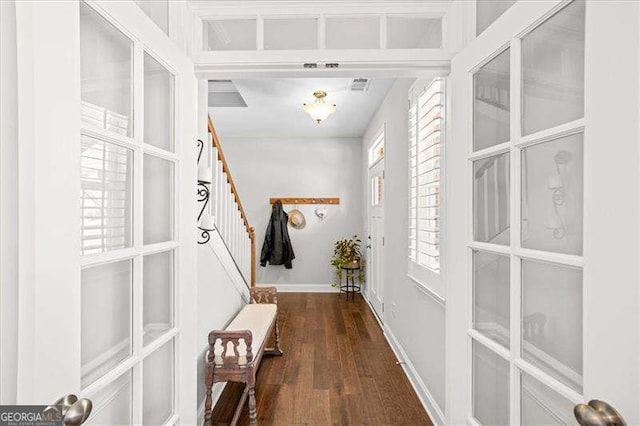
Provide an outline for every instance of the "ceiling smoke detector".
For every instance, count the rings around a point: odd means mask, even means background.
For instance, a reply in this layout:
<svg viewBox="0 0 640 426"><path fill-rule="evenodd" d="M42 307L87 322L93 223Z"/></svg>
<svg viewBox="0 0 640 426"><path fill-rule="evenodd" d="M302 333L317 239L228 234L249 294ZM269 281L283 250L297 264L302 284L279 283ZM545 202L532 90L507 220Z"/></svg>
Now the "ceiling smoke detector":
<svg viewBox="0 0 640 426"><path fill-rule="evenodd" d="M364 92L368 91L370 85L371 79L367 78L353 78L349 86L349 90L353 92Z"/></svg>

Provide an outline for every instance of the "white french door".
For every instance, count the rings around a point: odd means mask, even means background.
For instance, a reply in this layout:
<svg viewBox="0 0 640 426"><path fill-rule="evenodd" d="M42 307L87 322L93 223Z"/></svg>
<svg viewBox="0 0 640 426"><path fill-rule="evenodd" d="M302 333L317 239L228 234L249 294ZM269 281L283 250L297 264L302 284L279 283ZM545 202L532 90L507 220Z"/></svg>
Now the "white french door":
<svg viewBox="0 0 640 426"><path fill-rule="evenodd" d="M447 414L451 420L486 425L532 425L575 424L573 405L596 398L613 404L630 423L638 422L638 367L629 357L611 352L606 342L621 338L613 346L637 358L639 342L637 272L606 253L605 245L613 242L608 232L638 228L638 218L611 210L609 216L616 226L604 225L597 210L613 208L602 204L601 180L625 165L600 146L611 142L610 150L638 157L632 141L638 132L624 125L616 130L612 113L601 107L613 99L596 88L606 84L605 45L614 41L618 19L637 29L638 5L632 7L577 0L571 1L517 2L492 29L472 43L452 64L454 138L459 142L447 163L452 188L468 188L451 196L452 222L468 224L450 243L459 254L466 250L468 255L451 266L451 283L466 283L463 289L450 285L447 307L450 327L458 333L451 343L450 384ZM630 198L616 200L617 208L637 211L638 177L631 165L628 186ZM616 248L637 256L637 233L622 235L617 238ZM624 271L624 284L612 286L603 271L619 276ZM632 55L637 58L637 33L634 39L619 43L615 49L635 47ZM617 100L621 105L637 104L637 92ZM615 143L602 138L603 127L619 137ZM621 316L599 308L603 306L623 306ZM466 365L464 376L452 370L454 365ZM465 397L456 401L452 397L454 391L464 392ZM637 86L637 74L626 81ZM618 108L615 101L607 108Z"/></svg>
<svg viewBox="0 0 640 426"><path fill-rule="evenodd" d="M366 291L370 302L380 319L384 321L384 199L384 150L385 142L383 129L369 150L368 195L368 234L366 243L368 264L367 265L367 274Z"/></svg>
<svg viewBox="0 0 640 426"><path fill-rule="evenodd" d="M36 52L46 50L58 56L68 74L58 76L61 85L73 88L67 92L36 94L40 106L53 111L62 109L65 140L53 134L50 144L64 146L68 158L55 158L60 174L46 177L56 184L66 216L54 215L63 232L57 235L58 245L42 255L61 262L76 258L65 270L35 263L36 273L52 275L49 291L67 313L61 318L55 309L34 310L36 336L57 328L66 344L64 351L56 352L40 345L37 338L24 342L25 349L32 345L35 362L46 359L46 370L57 371L56 376L37 376L39 392L24 393L24 398L40 404L50 403L66 392L92 399L94 406L89 424L158 424L195 423L196 408L194 335L196 324L190 312L195 304L195 198L196 82L191 61L147 18L134 2L78 1L73 2L39 2L19 4L19 32L36 34L30 41ZM56 21L67 28L59 34L46 34L39 29L44 19ZM36 222L47 215L47 208L36 208ZM30 69L38 77L48 71L35 67ZM35 280L35 293L47 284ZM33 117L37 127L46 116ZM42 148L37 141L34 150L37 156ZM29 61L21 63L29 70Z"/></svg>

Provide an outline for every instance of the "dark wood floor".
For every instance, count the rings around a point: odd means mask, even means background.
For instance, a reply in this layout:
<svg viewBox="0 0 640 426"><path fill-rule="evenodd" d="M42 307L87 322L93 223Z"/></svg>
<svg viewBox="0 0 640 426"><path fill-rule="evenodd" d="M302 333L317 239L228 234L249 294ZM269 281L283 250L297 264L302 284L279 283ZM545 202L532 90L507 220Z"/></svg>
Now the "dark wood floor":
<svg viewBox="0 0 640 426"><path fill-rule="evenodd" d="M263 425L324 424L417 425L432 425L430 420L383 335L382 331L365 301L359 295L355 301L347 301L336 294L282 293L278 295L279 314L283 357L263 357L257 379L256 394L258 409L258 422ZM230 384L225 389L213 412L213 419L215 424L229 424L244 385ZM247 403L239 424L249 424Z"/></svg>

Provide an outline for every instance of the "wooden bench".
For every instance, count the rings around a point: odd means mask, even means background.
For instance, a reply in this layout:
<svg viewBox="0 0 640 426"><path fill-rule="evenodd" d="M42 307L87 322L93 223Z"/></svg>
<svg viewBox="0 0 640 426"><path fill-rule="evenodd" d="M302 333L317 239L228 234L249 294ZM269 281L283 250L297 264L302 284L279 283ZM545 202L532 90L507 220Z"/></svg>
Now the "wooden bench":
<svg viewBox="0 0 640 426"><path fill-rule="evenodd" d="M282 355L279 345L279 332L277 314L277 292L275 287L256 287L250 289L251 302L242 309L225 330L214 330L210 332L208 337L209 349L206 355L205 378L206 391L205 410L205 425L212 425L212 387L214 383L228 381L246 383L245 389L233 417L232 425L236 424L247 398L249 399L249 413L251 425L257 425L257 415L255 395L256 374L263 355ZM275 332L275 348L264 348L272 332Z"/></svg>

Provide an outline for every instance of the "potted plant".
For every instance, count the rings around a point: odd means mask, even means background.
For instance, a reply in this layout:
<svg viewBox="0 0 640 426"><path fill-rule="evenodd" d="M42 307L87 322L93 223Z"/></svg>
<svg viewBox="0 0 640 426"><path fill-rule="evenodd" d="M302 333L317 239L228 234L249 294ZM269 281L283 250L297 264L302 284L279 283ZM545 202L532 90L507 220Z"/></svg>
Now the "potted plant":
<svg viewBox="0 0 640 426"><path fill-rule="evenodd" d="M360 283L364 283L364 261L361 250L361 240L356 234L351 238L343 238L334 243L334 253L330 263L335 269L335 279L334 286L339 286L341 283L343 268L355 269L359 269L358 279Z"/></svg>

